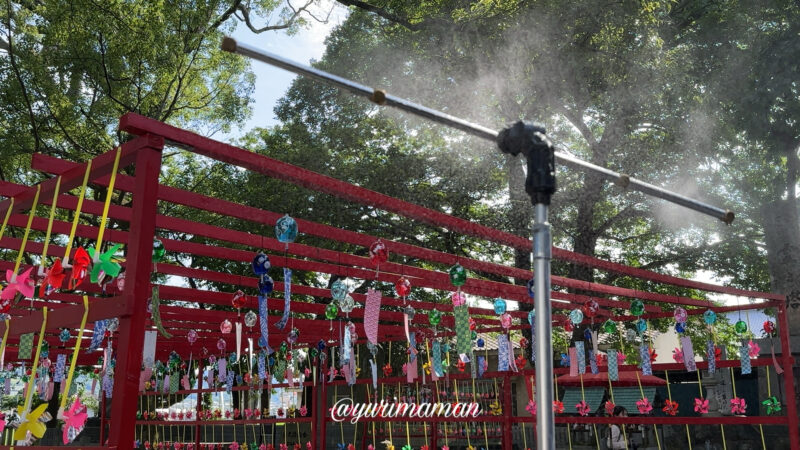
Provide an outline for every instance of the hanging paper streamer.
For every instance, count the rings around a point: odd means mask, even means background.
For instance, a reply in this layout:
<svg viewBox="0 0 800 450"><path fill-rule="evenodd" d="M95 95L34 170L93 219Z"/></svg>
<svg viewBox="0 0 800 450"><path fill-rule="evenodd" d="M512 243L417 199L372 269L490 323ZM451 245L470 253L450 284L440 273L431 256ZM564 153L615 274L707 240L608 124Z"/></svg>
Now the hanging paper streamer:
<svg viewBox="0 0 800 450"><path fill-rule="evenodd" d="M64 375L66 363L66 354L58 354L56 361L56 365L54 370L53 379L54 382L60 382L64 379Z"/></svg>
<svg viewBox="0 0 800 450"><path fill-rule="evenodd" d="M714 374L716 370L716 357L715 346L712 340L708 340L706 348L706 358L708 362L708 374Z"/></svg>
<svg viewBox="0 0 800 450"><path fill-rule="evenodd" d="M598 374L599 372L598 366L596 358L596 352L593 350L589 350L588 358L589 358L590 365L590 369L592 374Z"/></svg>
<svg viewBox="0 0 800 450"><path fill-rule="evenodd" d="M266 378L266 355L262 352L263 353L259 353L257 361L258 370L259 378L263 380L264 379Z"/></svg>
<svg viewBox="0 0 800 450"><path fill-rule="evenodd" d="M366 336L373 345L378 345L378 326L382 296L381 296L380 292L373 289L368 289L366 296L366 300L364 314L364 327Z"/></svg>
<svg viewBox="0 0 800 450"><path fill-rule="evenodd" d="M751 363L749 353L749 347L747 342L743 341L739 349L741 366L741 371L742 375L751 373Z"/></svg>
<svg viewBox="0 0 800 450"><path fill-rule="evenodd" d="M155 350L156 348L157 332L152 330L147 330L144 335L143 356L143 364L145 368L152 368L154 364Z"/></svg>
<svg viewBox="0 0 800 450"><path fill-rule="evenodd" d="M341 357L344 362L350 359L350 353L352 349L352 343L350 326L345 324L344 331L344 337L342 347L342 353Z"/></svg>
<svg viewBox="0 0 800 450"><path fill-rule="evenodd" d="M288 268L283 268L284 278L284 301L285 299L283 315L280 320L276 324L277 328L283 330L288 320L290 314L291 302L291 290L292 270Z"/></svg>
<svg viewBox="0 0 800 450"><path fill-rule="evenodd" d="M226 392L230 394L232 392L232 388L234 383L235 372L231 370L231 371L227 372L226 383Z"/></svg>
<svg viewBox="0 0 800 450"><path fill-rule="evenodd" d="M469 319L468 308L466 304L462 305L456 306L453 309L454 313L456 334L457 336L457 347L460 358L464 363L469 362L468 354L471 352L471 335L469 327Z"/></svg>
<svg viewBox="0 0 800 450"><path fill-rule="evenodd" d="M356 381L356 369L355 352L351 351L349 363L350 371L350 380L349 385L354 385Z"/></svg>
<svg viewBox="0 0 800 450"><path fill-rule="evenodd" d="M227 360L224 358L220 358L218 361L218 375L217 375L219 380L223 380L226 379L227 371Z"/></svg>
<svg viewBox="0 0 800 450"><path fill-rule="evenodd" d="M485 360L484 356L478 356L477 359L477 373L479 377L483 377L483 375L485 371Z"/></svg>
<svg viewBox="0 0 800 450"><path fill-rule="evenodd" d="M377 366L374 360L375 359L370 359L369 362L371 368L372 382L374 391L375 390L377 390Z"/></svg>
<svg viewBox="0 0 800 450"><path fill-rule="evenodd" d="M102 389L105 394L105 398L108 399L112 397L113 389L113 378L107 373L103 378L102 385ZM174 390L170 386L170 393L173 394L177 392L178 388L177 384L178 378L174 376L175 386Z"/></svg>
<svg viewBox="0 0 800 450"><path fill-rule="evenodd" d="M415 361L418 353L417 349L415 333L413 331L409 336L409 354L410 360L413 364Z"/></svg>
<svg viewBox="0 0 800 450"><path fill-rule="evenodd" d="M576 341L575 346L577 358L578 372L580 374L585 374L586 364L585 346L583 341Z"/></svg>
<svg viewBox="0 0 800 450"><path fill-rule="evenodd" d="M411 361L405 364L406 368L407 382L412 384L418 377L418 365L416 361Z"/></svg>
<svg viewBox="0 0 800 450"><path fill-rule="evenodd" d="M536 341L535 322L531 321L531 337L530 341L531 361L535 367L536 355ZM530 314L534 312L533 311L529 314L529 320L534 317Z"/></svg>
<svg viewBox="0 0 800 450"><path fill-rule="evenodd" d="M570 347L568 350L569 365L570 371L570 376L578 376L578 364L577 351L575 347Z"/></svg>
<svg viewBox="0 0 800 450"><path fill-rule="evenodd" d="M692 372L696 371L697 369L695 361L695 357L693 347L691 340L688 336L684 336L680 338L681 346L683 350L683 354L684 364L687 371Z"/></svg>
<svg viewBox="0 0 800 450"><path fill-rule="evenodd" d="M434 340L432 347L432 358L433 372L439 377L444 377L444 372L442 367L441 350L441 345L438 340Z"/></svg>
<svg viewBox="0 0 800 450"><path fill-rule="evenodd" d="M471 378L474 379L477 377L477 366L475 362L474 363L475 359L474 352L470 352L470 360L474 362L470 364L470 368Z"/></svg>
<svg viewBox="0 0 800 450"><path fill-rule="evenodd" d="M263 296L258 296L259 318L259 322L261 333L261 338L259 341L259 345L265 348L268 354L272 354L273 350L269 346L268 318L267 303L267 298Z"/></svg>
<svg viewBox="0 0 800 450"><path fill-rule="evenodd" d="M500 334L497 339L498 347L498 371L509 371L509 362L510 356L508 350L508 336L505 334Z"/></svg>
<svg viewBox="0 0 800 450"><path fill-rule="evenodd" d="M166 374L161 385L161 391L165 394L169 392L170 380L172 378L170 374ZM94 389L94 383L93 385L92 392Z"/></svg>
<svg viewBox="0 0 800 450"><path fill-rule="evenodd" d="M179 390L180 386L181 376L177 373L173 373L170 378L169 391L170 394L174 394Z"/></svg>
<svg viewBox="0 0 800 450"><path fill-rule="evenodd" d="M32 355L32 350L34 337L34 333L28 333L20 335L20 339L18 353L18 359L30 359Z"/></svg>
<svg viewBox="0 0 800 450"><path fill-rule="evenodd" d="M644 375L652 375L652 368L650 359L650 355L649 348L647 344L643 344L640 346L641 368Z"/></svg>
<svg viewBox="0 0 800 450"><path fill-rule="evenodd" d="M772 339L770 339L771 345L771 355L774 369L778 375L783 374L784 371L778 362L777 357L776 359L774 348L774 344L772 343Z"/></svg>
<svg viewBox="0 0 800 450"><path fill-rule="evenodd" d="M107 324L107 320L100 320L95 322L93 334L89 347L87 348L87 352L91 352L96 350L101 345L104 338Z"/></svg>

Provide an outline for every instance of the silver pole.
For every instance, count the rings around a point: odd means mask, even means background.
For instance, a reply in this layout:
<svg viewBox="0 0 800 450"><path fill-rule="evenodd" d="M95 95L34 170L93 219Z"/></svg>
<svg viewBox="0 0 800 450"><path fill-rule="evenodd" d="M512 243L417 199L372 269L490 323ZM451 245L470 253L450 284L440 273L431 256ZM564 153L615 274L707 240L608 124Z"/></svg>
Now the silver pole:
<svg viewBox="0 0 800 450"><path fill-rule="evenodd" d="M543 203L536 203L534 208L533 243L534 275L534 292L536 355L537 353L535 387L537 431L537 450L555 450L555 426L552 405L555 396L553 384L552 320L550 296L551 289L550 264L552 253L551 227L548 221L548 205Z"/></svg>
<svg viewBox="0 0 800 450"><path fill-rule="evenodd" d="M223 50L242 55L292 72L328 83L369 99L379 105L393 106L410 113L465 132L478 137L495 142L498 135L496 131L386 93L312 67L301 64L246 44L240 43L229 37L224 37L222 44ZM729 225L734 219L734 213L681 195L606 168L589 163L562 152L555 151L555 156L559 161L569 166L591 171L625 188L629 187L654 197L663 199L717 218Z"/></svg>

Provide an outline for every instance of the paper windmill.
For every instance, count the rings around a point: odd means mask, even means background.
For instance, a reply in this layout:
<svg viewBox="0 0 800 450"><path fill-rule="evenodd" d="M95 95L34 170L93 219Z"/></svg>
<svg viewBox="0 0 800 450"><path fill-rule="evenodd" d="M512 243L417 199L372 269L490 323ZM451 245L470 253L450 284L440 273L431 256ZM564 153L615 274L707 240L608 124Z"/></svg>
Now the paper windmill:
<svg viewBox="0 0 800 450"><path fill-rule="evenodd" d="M678 412L678 406L679 406L678 402L672 401L667 399L666 401L665 399L665 405L662 409L662 411L668 415L673 416L675 416Z"/></svg>
<svg viewBox="0 0 800 450"><path fill-rule="evenodd" d="M536 403L534 400L530 400L525 408L531 415L535 416L536 414Z"/></svg>
<svg viewBox="0 0 800 450"><path fill-rule="evenodd" d="M72 271L69 282L68 289L73 289L80 285L82 281L85 277L88 271L88 269L91 263L91 259L86 251L80 246L76 251L72 263Z"/></svg>
<svg viewBox="0 0 800 450"><path fill-rule="evenodd" d="M387 377L391 376L392 372L392 368L390 364L388 363L387 363L383 366L383 370L382 368L385 377Z"/></svg>
<svg viewBox="0 0 800 450"><path fill-rule="evenodd" d="M44 403L26 415L14 433L14 440L26 440L29 431L33 437L40 438L44 435L46 428L45 423L51 419L50 415L46 411L48 403ZM21 418L24 415L23 406L19 406L18 411Z"/></svg>
<svg viewBox="0 0 800 450"><path fill-rule="evenodd" d="M648 414L654 409L647 398L642 398L636 402L637 408L641 414Z"/></svg>
<svg viewBox="0 0 800 450"><path fill-rule="evenodd" d="M568 367L570 366L570 362L569 357L566 353L561 353L561 359L560 363L561 367Z"/></svg>
<svg viewBox="0 0 800 450"><path fill-rule="evenodd" d="M490 413L493 415L498 416L502 415L502 408L501 404L497 401L496 401L490 404Z"/></svg>
<svg viewBox="0 0 800 450"><path fill-rule="evenodd" d="M747 406L744 398L733 397L730 401L731 414L745 414L746 408Z"/></svg>
<svg viewBox="0 0 800 450"><path fill-rule="evenodd" d="M47 272L41 286L44 286L44 295L49 295L53 290L61 288L64 279L66 275L65 273L60 259L56 259L53 264Z"/></svg>
<svg viewBox="0 0 800 450"><path fill-rule="evenodd" d="M412 447L411 446L407 444L408 445L403 446L402 449L403 450L412 450Z"/></svg>
<svg viewBox="0 0 800 450"><path fill-rule="evenodd" d="M590 413L590 409L589 405L583 400L578 403L575 406L576 409L581 416L586 416Z"/></svg>
<svg viewBox="0 0 800 450"><path fill-rule="evenodd" d="M559 414L563 413L564 411L564 407L563 402L562 402L558 400L554 400L553 403L553 409L554 413Z"/></svg>
<svg viewBox="0 0 800 450"><path fill-rule="evenodd" d="M612 416L615 408L616 406L613 402L609 401L607 401L604 406L605 412L610 416Z"/></svg>
<svg viewBox="0 0 800 450"><path fill-rule="evenodd" d="M230 444L230 450L239 450L239 444L236 442L234 442Z"/></svg>
<svg viewBox="0 0 800 450"><path fill-rule="evenodd" d="M2 434L6 426L5 414L1 412L0 413L0 434Z"/></svg>
<svg viewBox="0 0 800 450"><path fill-rule="evenodd" d="M748 351L750 358L756 358L759 356L760 352L760 346L756 343L751 340L748 343Z"/></svg>
<svg viewBox="0 0 800 450"><path fill-rule="evenodd" d="M0 294L0 299L9 301L14 299L18 292L25 297L29 298L33 297L34 291L34 282L30 279L30 275L32 268L30 268L15 277L14 271L8 270L6 272L6 279L9 283L6 287ZM3 302L3 309L8 310L5 306L7 302ZM10 303L7 304L10 308Z"/></svg>
<svg viewBox="0 0 800 450"><path fill-rule="evenodd" d="M650 360L651 362L656 360L658 355L655 350L655 349L651 347L649 350Z"/></svg>
<svg viewBox="0 0 800 450"><path fill-rule="evenodd" d="M122 244L116 244L100 255L95 255L96 250L94 248L90 248L88 252L94 262L91 272L90 279L92 283L102 282L106 275L107 276L113 278L119 275L121 269L120 265L112 260L113 255L122 247Z"/></svg>
<svg viewBox="0 0 800 450"><path fill-rule="evenodd" d="M694 408L695 412L702 414L708 413L709 407L709 402L707 399L695 398L694 401Z"/></svg>
<svg viewBox="0 0 800 450"><path fill-rule="evenodd" d="M764 405L767 411L767 414L770 415L777 413L781 411L781 404L775 396L772 396L761 402L763 406Z"/></svg>
<svg viewBox="0 0 800 450"><path fill-rule="evenodd" d="M86 408L77 397L71 407L63 413L64 418L63 435L63 442L65 445L73 441L83 429L88 418L86 411Z"/></svg>
<svg viewBox="0 0 800 450"><path fill-rule="evenodd" d="M673 359L677 362L675 363L683 364L684 362L684 358L683 351L679 348L676 347L673 351Z"/></svg>

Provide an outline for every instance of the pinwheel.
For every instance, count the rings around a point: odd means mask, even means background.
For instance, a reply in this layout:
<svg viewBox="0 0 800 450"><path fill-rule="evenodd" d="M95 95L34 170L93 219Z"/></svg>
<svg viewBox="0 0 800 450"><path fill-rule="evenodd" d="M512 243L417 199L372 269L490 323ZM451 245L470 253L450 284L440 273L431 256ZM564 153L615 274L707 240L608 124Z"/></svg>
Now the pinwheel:
<svg viewBox="0 0 800 450"><path fill-rule="evenodd" d="M622 352L617 352L617 361L618 365L623 365L626 359L626 355Z"/></svg>
<svg viewBox="0 0 800 450"><path fill-rule="evenodd" d="M50 414L46 412L49 403L44 403L25 416L23 412L23 406L19 406L18 410L20 417L23 417L23 420L14 432L14 440L24 440L28 438L28 432L37 439L42 437L46 431L46 427L45 423L51 419Z"/></svg>
<svg viewBox="0 0 800 450"><path fill-rule="evenodd" d="M288 450L288 445L284 443L283 443L279 445L280 449L281 450Z"/></svg>
<svg viewBox="0 0 800 450"><path fill-rule="evenodd" d="M709 403L708 399L696 398L694 400L694 408L695 412L702 414L708 413Z"/></svg>
<svg viewBox="0 0 800 450"><path fill-rule="evenodd" d="M239 444L236 442L234 442L230 444L230 450L239 450ZM282 449L285 450L287 449Z"/></svg>
<svg viewBox="0 0 800 450"><path fill-rule="evenodd" d="M679 348L676 347L673 351L673 359L677 362L675 363L683 364L684 362L684 356L683 351Z"/></svg>
<svg viewBox="0 0 800 450"><path fill-rule="evenodd" d="M80 246L76 251L72 263L72 271L68 286L69 289L73 289L77 288L85 277L88 271L88 269L91 263L91 259L86 251Z"/></svg>
<svg viewBox="0 0 800 450"><path fill-rule="evenodd" d="M641 414L648 414L654 409L647 398L642 398L636 402L637 408Z"/></svg>
<svg viewBox="0 0 800 450"><path fill-rule="evenodd" d="M427 445L422 445L420 448L420 450L429 450L429 446Z"/></svg>
<svg viewBox="0 0 800 450"><path fill-rule="evenodd" d="M502 415L502 408L501 404L497 401L496 401L490 404L490 413L495 416L499 416Z"/></svg>
<svg viewBox="0 0 800 450"><path fill-rule="evenodd" d="M564 411L564 407L563 402L562 402L558 400L554 400L553 403L553 409L554 413L559 414L563 413Z"/></svg>
<svg viewBox="0 0 800 450"><path fill-rule="evenodd" d="M535 400L530 400L525 408L531 415L535 416L536 414L536 404Z"/></svg>
<svg viewBox="0 0 800 450"><path fill-rule="evenodd" d="M752 358L756 358L759 356L760 352L760 346L756 343L751 340L748 343L748 349L749 357Z"/></svg>
<svg viewBox="0 0 800 450"><path fill-rule="evenodd" d="M302 417L304 417L306 416L308 411L307 412L307 407L304 405L299 408L299 412Z"/></svg>
<svg viewBox="0 0 800 450"><path fill-rule="evenodd" d="M561 367L568 367L570 366L570 362L569 357L566 353L561 353L561 359L560 363Z"/></svg>
<svg viewBox="0 0 800 450"><path fill-rule="evenodd" d="M730 406L732 414L745 414L746 408L747 406L744 398L735 397L730 400Z"/></svg>
<svg viewBox="0 0 800 450"><path fill-rule="evenodd" d="M442 445L442 450L449 450L449 446L445 445L443 447Z"/></svg>
<svg viewBox="0 0 800 450"><path fill-rule="evenodd" d="M599 352L596 355L596 361L599 367L600 366L607 366L608 362L607 355Z"/></svg>
<svg viewBox="0 0 800 450"><path fill-rule="evenodd" d="M122 246L122 244L116 244L103 253L96 255L97 250L90 248L88 252L94 263L90 276L91 283L101 283L106 276L113 278L119 275L121 269L120 265L112 260L113 256Z"/></svg>
<svg viewBox="0 0 800 450"><path fill-rule="evenodd" d="M71 407L66 411L63 414L64 419L63 434L62 438L65 445L72 442L83 429L88 418L88 414L86 412L86 407L81 403L79 398L76 398Z"/></svg>
<svg viewBox="0 0 800 450"><path fill-rule="evenodd" d="M613 416L613 413L616 406L613 402L610 401L606 401L604 405L604 409L606 413L610 416Z"/></svg>
<svg viewBox="0 0 800 450"><path fill-rule="evenodd" d="M44 295L49 295L53 291L61 288L64 279L66 275L60 259L56 259L53 264L47 272L41 286L44 286Z"/></svg>
<svg viewBox="0 0 800 450"><path fill-rule="evenodd" d="M781 411L781 404L775 396L772 396L761 402L766 409L768 415L772 415Z"/></svg>
<svg viewBox="0 0 800 450"><path fill-rule="evenodd" d="M423 368L424 370L427 375L430 375L431 371L431 364L428 362L427 362L423 364Z"/></svg>
<svg viewBox="0 0 800 450"><path fill-rule="evenodd" d="M589 405L583 400L578 403L575 406L576 409L581 416L586 416L590 413L590 409Z"/></svg>
<svg viewBox="0 0 800 450"><path fill-rule="evenodd" d="M367 450L375 450L374 446L371 443L369 446L368 444ZM311 446L310 448L309 446L307 450L312 450Z"/></svg>
<svg viewBox="0 0 800 450"><path fill-rule="evenodd" d="M526 365L527 361L524 355L519 355L516 359L515 363L518 369L524 369L525 365Z"/></svg>
<svg viewBox="0 0 800 450"><path fill-rule="evenodd" d="M464 372L466 365L464 361L460 359L456 365L459 372Z"/></svg>
<svg viewBox="0 0 800 450"><path fill-rule="evenodd" d="M665 401L665 405L662 409L662 411L668 415L673 416L675 416L678 412L678 402L676 402L668 399L666 400Z"/></svg>
<svg viewBox="0 0 800 450"><path fill-rule="evenodd" d="M391 376L393 371L391 365L388 363L386 363L382 368L384 376L387 377Z"/></svg>
<svg viewBox="0 0 800 450"><path fill-rule="evenodd" d="M14 299L17 293L21 293L24 297L29 298L33 297L34 293L34 283L30 276L32 268L30 268L16 276L12 270L6 270L6 279L9 283L6 287L0 294L0 299L5 300L2 303L2 312L6 312L10 307L10 301Z"/></svg>
<svg viewBox="0 0 800 450"><path fill-rule="evenodd" d="M655 349L651 347L649 350L650 360L651 362L656 360L658 355L655 350Z"/></svg>
<svg viewBox="0 0 800 450"><path fill-rule="evenodd" d="M407 444L408 445L403 446L402 449L403 450L412 450L412 447L411 446Z"/></svg>
<svg viewBox="0 0 800 450"><path fill-rule="evenodd" d="M310 441L308 441L306 445L306 449L309 450L313 450L313 449L312 445Z"/></svg>

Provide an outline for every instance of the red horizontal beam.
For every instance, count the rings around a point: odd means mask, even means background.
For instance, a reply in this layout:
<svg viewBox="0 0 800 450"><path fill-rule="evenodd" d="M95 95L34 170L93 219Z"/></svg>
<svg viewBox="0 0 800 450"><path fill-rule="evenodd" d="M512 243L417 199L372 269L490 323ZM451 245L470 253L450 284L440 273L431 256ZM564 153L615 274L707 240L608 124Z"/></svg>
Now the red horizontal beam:
<svg viewBox="0 0 800 450"><path fill-rule="evenodd" d="M150 133L162 136L168 141L192 152L235 165L307 188L399 214L439 228L447 228L470 236L483 238L529 252L533 245L529 239L494 229L385 195L233 146L133 113L127 113L120 118L120 130L139 135ZM553 247L553 256L558 259L636 277L641 279L688 288L757 298L784 299L782 295L750 291L687 280L607 261Z"/></svg>

